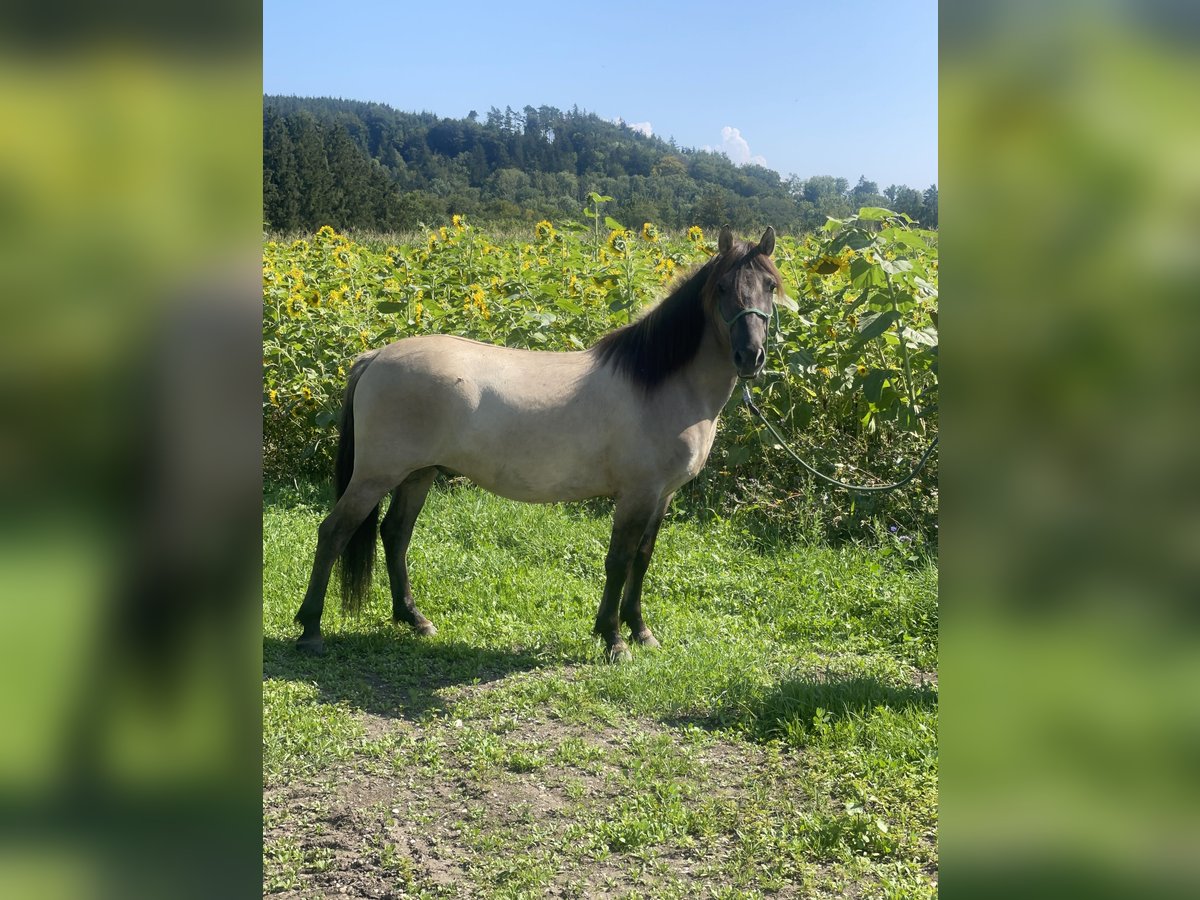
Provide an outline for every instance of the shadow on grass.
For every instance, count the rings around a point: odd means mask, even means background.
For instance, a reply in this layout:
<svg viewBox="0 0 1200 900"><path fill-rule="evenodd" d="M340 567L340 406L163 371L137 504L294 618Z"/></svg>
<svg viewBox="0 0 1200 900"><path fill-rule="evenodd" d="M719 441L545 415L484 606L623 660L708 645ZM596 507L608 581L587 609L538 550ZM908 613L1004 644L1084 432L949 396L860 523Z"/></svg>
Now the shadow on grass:
<svg viewBox="0 0 1200 900"><path fill-rule="evenodd" d="M299 506L313 506L322 507L328 510L332 505L332 486L329 478L317 479L301 479L283 480L264 478L263 487L263 505L287 508Z"/></svg>
<svg viewBox="0 0 1200 900"><path fill-rule="evenodd" d="M883 682L873 677L860 675L846 678L836 676L818 679L796 679L784 682L762 699L750 712L753 718L753 731L763 738L778 737L798 727L808 729L818 716L818 710L824 710L823 718L830 723L852 716L864 716L879 706L894 711L936 708L938 700L937 690L929 686L897 686Z"/></svg>
<svg viewBox="0 0 1200 900"><path fill-rule="evenodd" d="M458 642L403 637L393 633L336 634L326 635L326 655L318 658L298 651L293 640L264 639L263 678L316 684L321 702L343 704L374 715L415 720L447 707L438 692L449 687L497 681L513 673L532 670L548 663L533 652L482 648Z"/></svg>
<svg viewBox="0 0 1200 900"><path fill-rule="evenodd" d="M667 722L673 725L691 725L714 730L736 728L759 742L780 739L792 744L814 729L816 720L829 725L851 717L866 718L878 707L895 712L936 709L938 702L937 688L929 685L897 686L872 676L858 675L816 674L810 677L790 679L779 684L764 694L738 695L736 691L726 696L726 702L710 716L699 718L676 718Z"/></svg>

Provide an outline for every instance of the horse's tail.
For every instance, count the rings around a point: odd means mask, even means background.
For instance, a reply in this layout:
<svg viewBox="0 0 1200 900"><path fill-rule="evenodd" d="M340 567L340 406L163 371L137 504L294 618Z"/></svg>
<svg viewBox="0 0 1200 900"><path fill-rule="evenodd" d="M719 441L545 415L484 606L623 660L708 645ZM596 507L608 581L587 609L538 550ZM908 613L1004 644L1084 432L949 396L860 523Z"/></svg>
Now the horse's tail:
<svg viewBox="0 0 1200 900"><path fill-rule="evenodd" d="M377 503L350 538L339 560L339 570L343 613L357 613L371 585L374 561L379 508ZM339 422L339 439L334 468L335 502L342 497L353 475L355 452L353 400L358 382L365 370L377 355L377 350L359 356L352 366L348 378L344 401Z"/></svg>

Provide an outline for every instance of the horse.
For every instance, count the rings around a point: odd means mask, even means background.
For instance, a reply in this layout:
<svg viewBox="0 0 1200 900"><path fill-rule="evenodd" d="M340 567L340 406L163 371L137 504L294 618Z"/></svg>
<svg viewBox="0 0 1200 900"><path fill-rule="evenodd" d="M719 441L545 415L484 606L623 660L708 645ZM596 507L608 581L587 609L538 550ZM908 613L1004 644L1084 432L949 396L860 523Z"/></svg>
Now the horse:
<svg viewBox="0 0 1200 900"><path fill-rule="evenodd" d="M382 541L391 590L393 622L430 637L438 629L416 606L408 575L407 552L417 518L438 471L462 475L489 491L512 500L545 503L607 497L615 499L611 538L605 561L605 581L593 630L604 642L611 662L631 658L620 625L628 626L630 639L645 648L660 646L642 615L641 592L662 520L676 491L702 471L713 443L720 415L739 379L754 379L763 371L768 326L782 278L772 259L776 232L769 226L756 244L735 239L728 225L719 232L717 254L681 278L668 296L639 319L605 335L589 349L572 352L534 351L497 346L448 335L413 336L359 355L348 374L334 465L335 505L320 525L310 581L294 621L303 627L297 648L317 654L325 652L320 623L331 570L339 559L343 610L357 612L371 584L377 527ZM393 497L381 524L377 523L381 500L390 492Z"/></svg>

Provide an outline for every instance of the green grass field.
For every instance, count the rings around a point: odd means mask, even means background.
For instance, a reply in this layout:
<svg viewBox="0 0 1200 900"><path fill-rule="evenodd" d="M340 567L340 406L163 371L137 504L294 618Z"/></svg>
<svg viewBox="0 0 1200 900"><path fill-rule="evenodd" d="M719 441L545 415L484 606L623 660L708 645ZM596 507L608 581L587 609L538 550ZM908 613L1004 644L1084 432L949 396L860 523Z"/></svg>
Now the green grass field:
<svg viewBox="0 0 1200 900"><path fill-rule="evenodd" d="M315 659L295 652L293 615L304 589L324 502L316 489L271 488L264 503L264 891L288 896L563 897L928 897L937 895L937 575L934 563L875 548L796 545L735 520L704 524L681 515L667 517L645 587L645 617L664 646L618 666L602 663L601 643L589 635L600 593L610 519L600 506L532 506L507 502L467 486L438 486L418 523L409 560L418 604L440 631L427 640L391 625L386 577L379 565L373 597L357 620L341 617L332 589L324 624L329 655Z"/></svg>

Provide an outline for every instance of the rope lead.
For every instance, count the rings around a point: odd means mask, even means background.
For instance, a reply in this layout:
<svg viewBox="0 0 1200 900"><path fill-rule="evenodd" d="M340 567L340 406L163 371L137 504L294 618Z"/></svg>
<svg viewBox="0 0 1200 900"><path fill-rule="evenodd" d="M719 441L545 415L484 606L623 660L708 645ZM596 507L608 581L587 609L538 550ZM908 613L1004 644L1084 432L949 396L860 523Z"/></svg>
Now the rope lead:
<svg viewBox="0 0 1200 900"><path fill-rule="evenodd" d="M939 438L935 436L920 458L915 468L902 480L889 485L852 485L832 478L818 471L793 451L775 428L753 401L748 384L743 384L742 398L745 404L762 422L786 451L810 473L820 479L842 489L864 492L884 492L894 490L908 483L921 471L938 442Z"/></svg>

